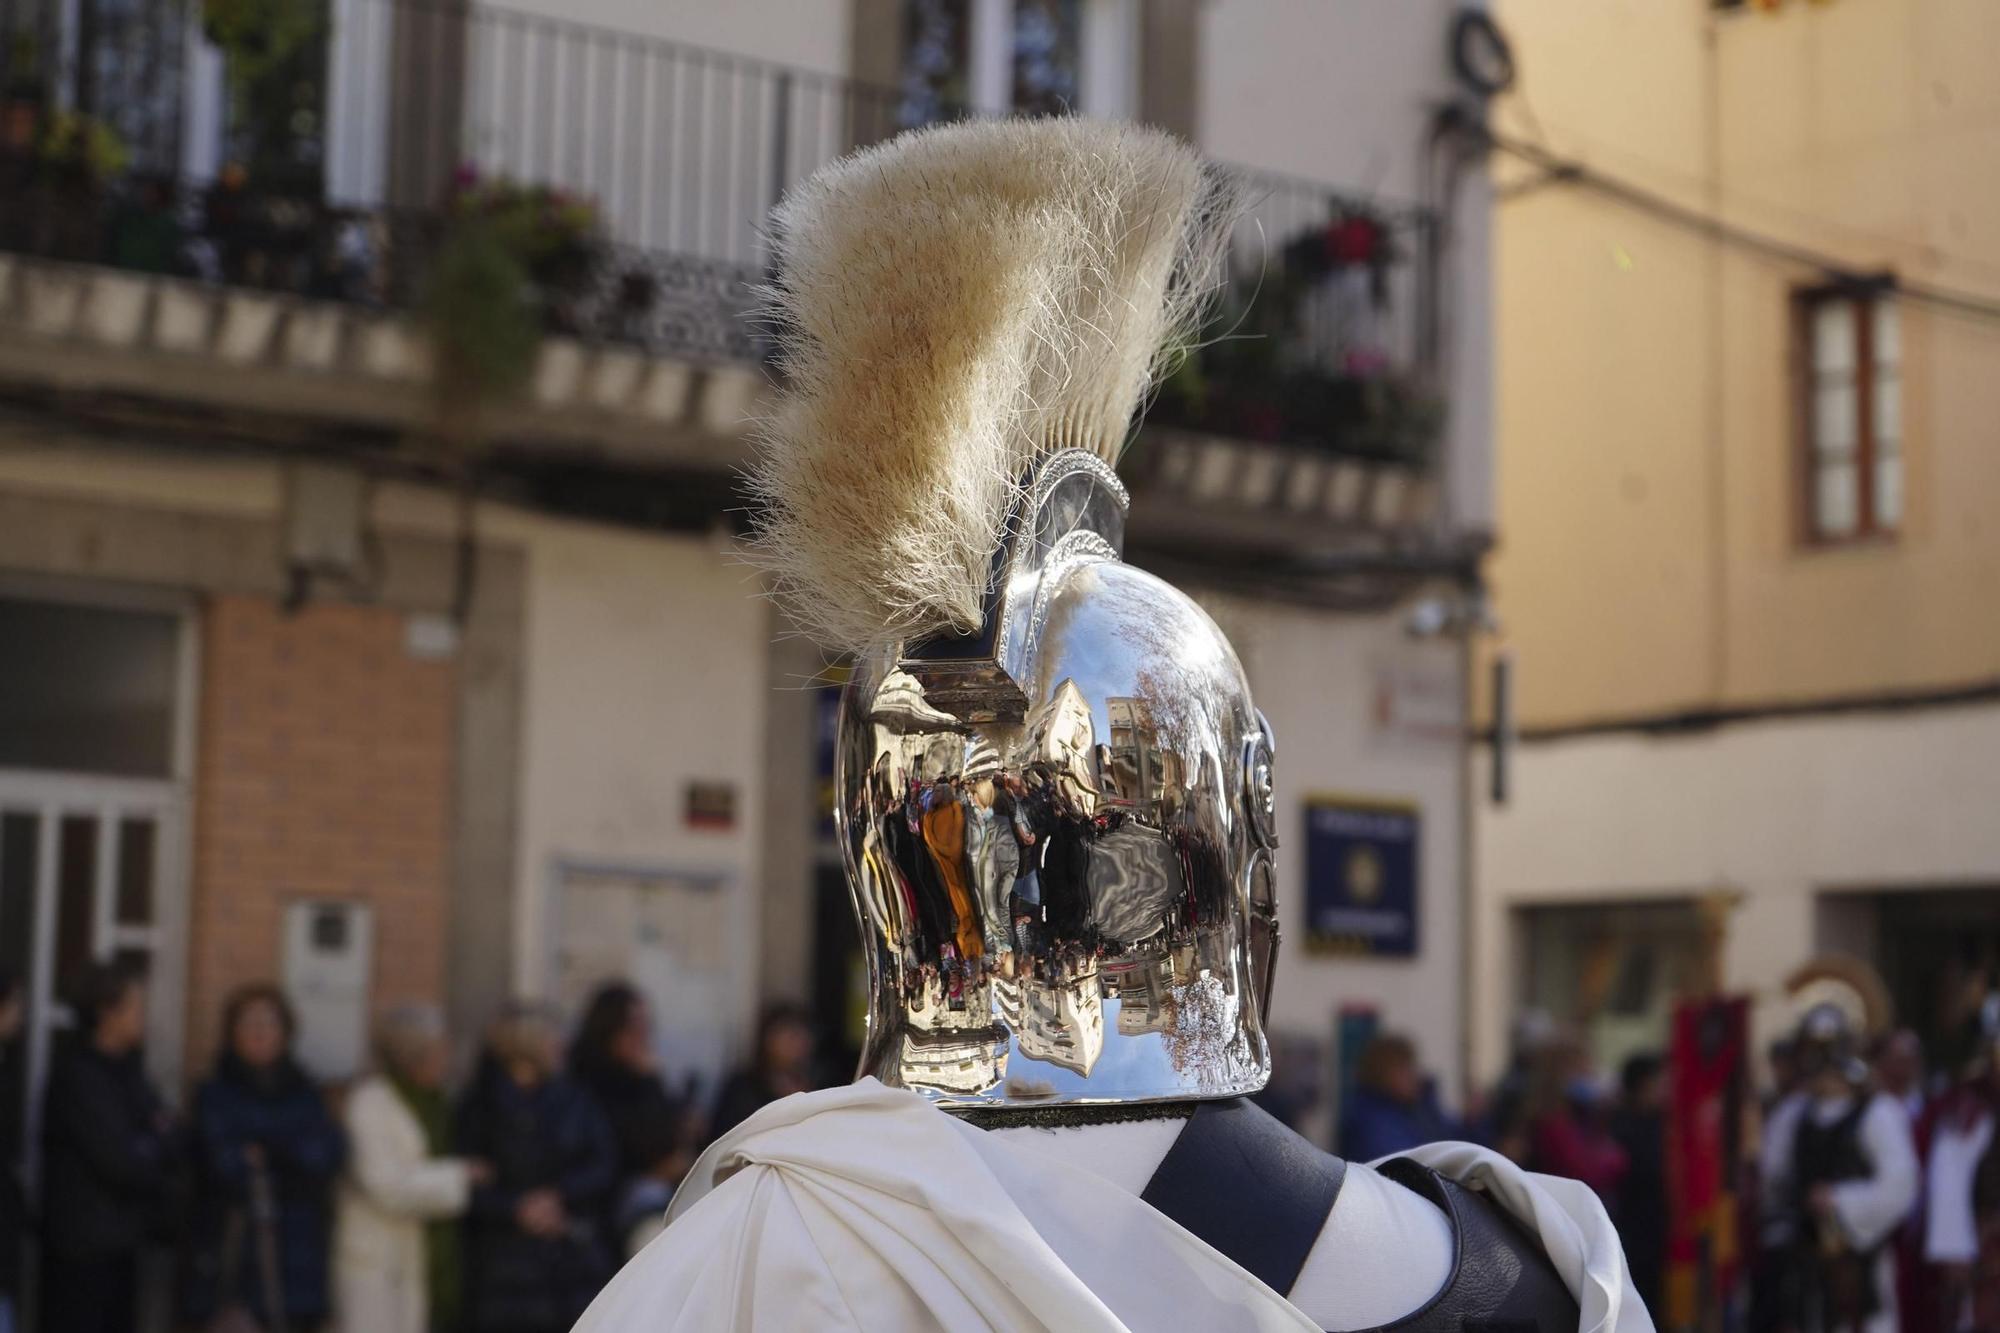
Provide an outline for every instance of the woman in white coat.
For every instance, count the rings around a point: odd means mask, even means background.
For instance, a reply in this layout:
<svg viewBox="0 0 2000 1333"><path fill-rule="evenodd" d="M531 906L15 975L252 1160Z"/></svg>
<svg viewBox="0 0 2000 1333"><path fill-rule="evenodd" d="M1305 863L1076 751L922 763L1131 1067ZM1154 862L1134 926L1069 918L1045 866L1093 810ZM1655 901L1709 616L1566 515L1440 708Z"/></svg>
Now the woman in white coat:
<svg viewBox="0 0 2000 1333"><path fill-rule="evenodd" d="M455 1271L455 1255L438 1249L453 1242L448 1230L428 1226L463 1214L473 1185L483 1178L486 1164L441 1155L447 1044L443 1020L435 1007L410 1004L386 1014L377 1031L378 1072L358 1083L346 1100L345 1119L350 1146L347 1170L339 1187L334 1265L336 1319L342 1333L423 1333L429 1327L433 1266L448 1274ZM455 1290L436 1294L455 1299Z"/></svg>

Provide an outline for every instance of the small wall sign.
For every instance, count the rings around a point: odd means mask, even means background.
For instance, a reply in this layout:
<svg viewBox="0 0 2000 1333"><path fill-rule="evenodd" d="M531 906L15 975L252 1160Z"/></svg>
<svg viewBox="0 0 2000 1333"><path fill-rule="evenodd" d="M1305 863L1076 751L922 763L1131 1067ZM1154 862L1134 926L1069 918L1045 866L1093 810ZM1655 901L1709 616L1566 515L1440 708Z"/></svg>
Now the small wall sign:
<svg viewBox="0 0 2000 1333"><path fill-rule="evenodd" d="M685 822L689 827L710 830L728 830L736 825L736 785L728 782L695 780L689 783L687 788Z"/></svg>

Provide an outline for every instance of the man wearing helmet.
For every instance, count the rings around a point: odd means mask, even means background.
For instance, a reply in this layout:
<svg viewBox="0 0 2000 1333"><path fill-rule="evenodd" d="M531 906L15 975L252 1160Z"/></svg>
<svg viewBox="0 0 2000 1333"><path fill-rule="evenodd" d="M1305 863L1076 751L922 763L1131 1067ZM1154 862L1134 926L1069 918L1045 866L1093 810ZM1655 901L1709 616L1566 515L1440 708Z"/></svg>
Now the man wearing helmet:
<svg viewBox="0 0 2000 1333"><path fill-rule="evenodd" d="M767 440L765 553L797 616L857 663L843 700L834 772L840 833L870 970L870 1020L856 1085L776 1102L714 1145L680 1187L664 1233L611 1284L578 1327L586 1333L729 1329L1268 1330L1491 1328L1651 1333L1596 1197L1466 1145L1433 1145L1375 1171L1319 1152L1247 1101L1271 1075L1264 1020L1278 943L1273 742L1230 643L1191 598L1120 559L1127 494L1110 466L1179 304L1200 291L1205 229L1226 212L1197 157L1159 132L1066 119L962 124L908 135L829 168L781 208L777 326L787 331L788 388Z"/></svg>
<svg viewBox="0 0 2000 1333"><path fill-rule="evenodd" d="M1919 1167L1906 1114L1893 1098L1873 1088L1858 1051L1858 1036L1851 1018L1834 1003L1813 1004L1801 1020L1791 1049L1803 1085L1773 1107L1760 1148L1764 1190L1763 1246L1773 1259L1768 1316L1795 1333L1858 1329L1871 1333L1893 1333L1898 1327L1893 1258L1887 1243L1916 1201Z"/></svg>

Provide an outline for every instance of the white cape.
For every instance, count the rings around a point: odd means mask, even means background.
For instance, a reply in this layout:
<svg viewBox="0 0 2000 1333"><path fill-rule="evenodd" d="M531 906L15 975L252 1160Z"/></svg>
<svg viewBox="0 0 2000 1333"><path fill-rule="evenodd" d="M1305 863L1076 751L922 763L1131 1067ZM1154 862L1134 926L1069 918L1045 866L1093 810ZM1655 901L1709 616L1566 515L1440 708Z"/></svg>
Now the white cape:
<svg viewBox="0 0 2000 1333"><path fill-rule="evenodd" d="M848 1087L783 1099L768 1106L710 1147L694 1167L670 1209L667 1229L619 1272L576 1326L576 1333L829 1329L892 1333L918 1329L1132 1331L1184 1329L1321 1331L1288 1301L1135 1196L1020 1143L1003 1140L940 1111L919 1096L869 1079ZM1581 1308L1580 1333L1651 1333L1652 1324L1630 1285L1618 1240L1594 1194L1578 1183L1525 1173L1486 1149L1441 1143L1408 1154L1455 1178L1482 1185L1541 1238Z"/></svg>

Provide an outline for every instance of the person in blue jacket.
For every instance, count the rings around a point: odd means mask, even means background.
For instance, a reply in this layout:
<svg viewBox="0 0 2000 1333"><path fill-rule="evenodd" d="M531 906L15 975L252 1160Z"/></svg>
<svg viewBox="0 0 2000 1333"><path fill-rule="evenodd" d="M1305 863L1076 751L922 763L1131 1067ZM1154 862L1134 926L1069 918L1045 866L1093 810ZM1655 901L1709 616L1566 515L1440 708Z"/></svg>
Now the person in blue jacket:
<svg viewBox="0 0 2000 1333"><path fill-rule="evenodd" d="M279 1303L288 1333L313 1330L330 1314L329 1251L333 1186L345 1156L345 1138L320 1092L290 1052L296 1025L290 1004L276 987L259 983L236 991L225 1006L223 1045L212 1074L196 1091L192 1119L196 1172L193 1248L183 1288L183 1314L199 1323L231 1309L247 1311L261 1327L274 1327L270 1305Z"/></svg>
<svg viewBox="0 0 2000 1333"><path fill-rule="evenodd" d="M1341 1116L1339 1149L1350 1160L1366 1162L1392 1156L1420 1145L1461 1136L1458 1127L1438 1108L1433 1090L1421 1071L1415 1046L1407 1037L1385 1033L1370 1040L1358 1062L1355 1085Z"/></svg>

